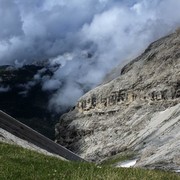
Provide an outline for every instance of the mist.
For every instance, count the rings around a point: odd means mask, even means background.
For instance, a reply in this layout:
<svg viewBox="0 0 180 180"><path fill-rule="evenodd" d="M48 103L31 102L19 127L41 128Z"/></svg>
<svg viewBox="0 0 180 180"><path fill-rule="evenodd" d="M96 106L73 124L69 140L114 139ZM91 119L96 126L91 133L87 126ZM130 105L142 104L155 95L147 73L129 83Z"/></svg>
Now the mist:
<svg viewBox="0 0 180 180"><path fill-rule="evenodd" d="M37 82L42 82L42 91L47 91L54 92L49 102L49 109L59 112L64 108L75 105L77 99L89 90L101 83L104 77L110 70L118 65L129 61L137 56L153 41L174 31L180 24L180 1L176 0L118 0L49 0L31 0L27 1L21 0L0 0L0 15L1 19L0 26L0 65L12 65L18 68L26 64L36 63L35 64L44 62L47 66L35 75L33 84ZM47 67L54 73L50 76L44 76L43 72ZM8 90L1 86L0 91Z"/></svg>

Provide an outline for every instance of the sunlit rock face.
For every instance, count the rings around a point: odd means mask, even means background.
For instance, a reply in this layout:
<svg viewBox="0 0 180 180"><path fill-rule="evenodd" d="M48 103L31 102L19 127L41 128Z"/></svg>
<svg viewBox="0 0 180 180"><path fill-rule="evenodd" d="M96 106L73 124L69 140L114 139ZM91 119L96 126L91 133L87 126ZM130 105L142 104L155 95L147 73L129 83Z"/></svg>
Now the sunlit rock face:
<svg viewBox="0 0 180 180"><path fill-rule="evenodd" d="M98 161L113 155L126 151L133 151L138 156L139 160L136 165L154 168L171 169L177 170L180 166L178 158L180 155L180 68L180 34L177 30L177 32L160 39L149 46L144 53L132 61L121 69L120 74L117 78L92 90L80 98L77 103L75 109L66 114L61 117L59 122L56 126L56 141L77 153L86 159L94 161Z"/></svg>

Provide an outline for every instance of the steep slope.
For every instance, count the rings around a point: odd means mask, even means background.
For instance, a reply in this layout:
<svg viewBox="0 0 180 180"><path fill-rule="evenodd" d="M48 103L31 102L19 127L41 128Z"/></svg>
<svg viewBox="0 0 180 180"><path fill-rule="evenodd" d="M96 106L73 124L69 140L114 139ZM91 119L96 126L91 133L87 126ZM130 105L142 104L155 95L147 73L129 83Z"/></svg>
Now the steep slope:
<svg viewBox="0 0 180 180"><path fill-rule="evenodd" d="M63 161L59 159L52 157L47 156L31 151L12 145L5 144L0 142L0 153L1 157L0 166L0 179L3 180L7 179L10 180L22 180L26 179L48 180L54 179L67 180L80 180L78 179L85 180L83 179L108 180L110 179L117 180L121 179L126 180L131 180L129 179L138 180L142 179L145 180L179 180L180 177L174 173L159 171L139 169L128 169L114 168L109 166L99 167L92 163L76 163L68 161Z"/></svg>
<svg viewBox="0 0 180 180"><path fill-rule="evenodd" d="M143 54L122 68L121 75L117 78L106 84L98 87L89 92L80 98L74 110L64 115L60 118L60 122L56 126L56 138L57 142L63 145L89 160L98 161L113 155L126 151L133 151L139 159L137 165L147 167L180 170L180 135L179 131L180 127L180 43L180 33L176 32L153 43L147 48Z"/></svg>
<svg viewBox="0 0 180 180"><path fill-rule="evenodd" d="M54 154L64 158L68 160L75 161L84 161L82 158L73 153L62 146L49 139L31 128L18 121L4 112L0 111L0 141L10 142L14 142L16 144L23 146L27 146L28 148L32 148L38 150L38 149L42 151L47 152L50 154Z"/></svg>
<svg viewBox="0 0 180 180"><path fill-rule="evenodd" d="M47 151L27 141L17 137L9 132L1 128L0 129L0 143L2 142L4 143L16 145L20 146L27 149L31 150L47 155L54 156L60 158L64 160L63 158L57 155L50 153Z"/></svg>

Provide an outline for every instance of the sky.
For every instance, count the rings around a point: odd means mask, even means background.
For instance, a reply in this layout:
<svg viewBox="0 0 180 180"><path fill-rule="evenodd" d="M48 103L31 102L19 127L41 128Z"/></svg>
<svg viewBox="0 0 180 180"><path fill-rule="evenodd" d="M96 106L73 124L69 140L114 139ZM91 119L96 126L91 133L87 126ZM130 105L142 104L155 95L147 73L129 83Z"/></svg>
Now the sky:
<svg viewBox="0 0 180 180"><path fill-rule="evenodd" d="M89 90L97 86L108 72L119 64L127 62L139 55L152 42L157 39L174 31L180 24L180 0L27 0L0 0L0 65L12 65L18 68L25 64L29 64L37 62L48 61L48 66L53 70L53 76L43 76L43 69L35 75L34 82L42 82L42 90L54 92L49 103L49 108L58 111L64 106L74 105L79 97ZM36 84L31 82L28 84Z"/></svg>

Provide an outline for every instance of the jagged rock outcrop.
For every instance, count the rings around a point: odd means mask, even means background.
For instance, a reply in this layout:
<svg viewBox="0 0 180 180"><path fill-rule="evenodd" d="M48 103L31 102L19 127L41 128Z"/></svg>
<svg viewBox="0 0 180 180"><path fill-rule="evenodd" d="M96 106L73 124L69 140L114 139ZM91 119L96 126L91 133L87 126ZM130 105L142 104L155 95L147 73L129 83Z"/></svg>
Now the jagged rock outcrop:
<svg viewBox="0 0 180 180"><path fill-rule="evenodd" d="M108 83L100 86L92 90L79 99L75 109L66 114L61 117L59 122L56 126L56 141L77 153L86 159L94 161L98 161L110 156L126 151L131 151L135 152L139 159L137 166L156 167L166 169L180 169L180 135L179 131L180 127L180 42L180 33L176 32L153 43L146 49L144 53L122 68L120 76Z"/></svg>

